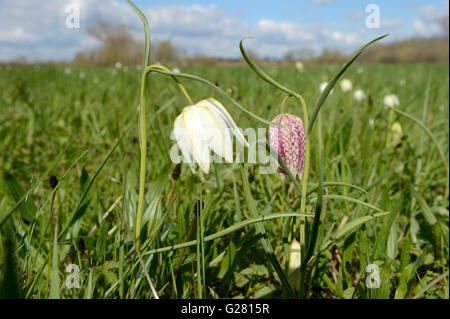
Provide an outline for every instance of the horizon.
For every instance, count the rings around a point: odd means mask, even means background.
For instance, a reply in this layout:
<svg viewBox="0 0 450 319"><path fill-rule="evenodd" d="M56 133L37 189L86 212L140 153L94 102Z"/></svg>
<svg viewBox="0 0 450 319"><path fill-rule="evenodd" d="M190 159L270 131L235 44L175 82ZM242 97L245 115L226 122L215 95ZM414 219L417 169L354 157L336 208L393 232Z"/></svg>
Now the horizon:
<svg viewBox="0 0 450 319"><path fill-rule="evenodd" d="M412 38L448 37L448 2L439 0L430 1L423 5L420 1L376 1L379 11L379 27L369 28L365 20L372 13L365 10L373 1L309 0L295 3L288 1L260 1L255 9L254 2L189 0L165 1L142 1L135 1L149 19L153 41L170 40L175 46L184 50L187 54L228 59L240 58L238 43L244 36L254 36L254 40L246 42L246 48L256 51L261 58L280 59L288 52L304 49L310 50L316 54L326 49L335 50L348 54L372 39L388 32L389 36L383 43L387 43ZM143 41L143 30L141 22L124 0L46 0L8 2L0 0L1 8L0 17L0 41L0 62L14 61L20 58L30 62L55 62L72 61L78 52L92 50L99 46L99 42L87 34L86 30L99 19L126 26L136 40ZM79 26L70 28L66 25L72 4L79 7Z"/></svg>

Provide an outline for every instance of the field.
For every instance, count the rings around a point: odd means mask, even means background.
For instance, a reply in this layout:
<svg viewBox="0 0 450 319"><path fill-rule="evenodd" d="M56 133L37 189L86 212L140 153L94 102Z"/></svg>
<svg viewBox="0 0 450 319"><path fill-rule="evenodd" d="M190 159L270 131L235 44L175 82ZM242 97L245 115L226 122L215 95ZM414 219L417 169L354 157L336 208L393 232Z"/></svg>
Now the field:
<svg viewBox="0 0 450 319"><path fill-rule="evenodd" d="M147 99L147 133L148 147L143 225L140 237L133 242L139 187L139 114L141 70L134 67L87 69L38 66L0 68L0 198L1 246L0 283L2 296L34 298L152 298L151 282L160 298L449 298L449 213L445 187L448 174L449 114L449 64L353 64L343 76L353 81L353 91L343 93L338 82L324 104L311 136L311 151L306 214L315 214L319 193L319 162L323 161L323 206L311 258L301 271L289 270L289 260L294 258L289 246L294 238L299 240L300 217L286 218L280 215L292 212L302 213L298 206L299 193L288 178L283 182L277 174L261 175L258 164L216 164L209 174L193 174L186 164L181 165L180 179L173 181L172 174L175 167L168 154L175 141L169 139L174 121L187 102L170 77L151 73ZM182 72L200 76L217 85L246 109L267 120L272 120L280 111L281 101L286 95L263 81L247 67L207 67L201 68L182 68ZM306 66L302 73L294 67L263 67L268 74L287 87L302 94L311 113L318 98L320 83L330 80L340 68L336 66ZM223 103L239 127L268 128L242 112L206 85L186 79L180 79L194 101L214 97ZM383 97L395 93L400 101L397 112L384 107ZM285 111L303 118L303 108L292 98L284 107ZM68 287L67 280L74 272L72 264L79 268L79 288ZM306 240L310 244L314 217L306 217ZM362 89L368 97L361 102L354 101L354 89ZM48 182L52 174L60 182L54 190ZM201 240L162 251L156 249L196 240ZM303 242L301 254L305 257L308 246ZM261 222L262 214L273 219ZM257 218L252 212L252 204L256 208Z"/></svg>

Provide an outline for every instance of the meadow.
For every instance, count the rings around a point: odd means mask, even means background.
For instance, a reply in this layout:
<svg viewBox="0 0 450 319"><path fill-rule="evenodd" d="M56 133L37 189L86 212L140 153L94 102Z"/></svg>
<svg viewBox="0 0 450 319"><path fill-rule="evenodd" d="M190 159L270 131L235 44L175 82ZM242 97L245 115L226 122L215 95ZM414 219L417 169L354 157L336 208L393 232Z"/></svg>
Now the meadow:
<svg viewBox="0 0 450 319"><path fill-rule="evenodd" d="M448 174L449 114L449 64L353 64L343 76L353 82L352 92L342 92L338 82L324 104L311 137L311 150L306 211L301 213L298 203L299 194L288 178L283 182L277 174L261 175L257 164L215 164L209 174L192 174L187 164L182 164L178 180L173 174L176 167L168 155L175 142L169 138L174 120L188 103L170 78L162 74L152 74L148 88L146 121L148 147L144 215L140 238L133 238L139 189L139 114L141 70L135 67L91 68L32 66L0 68L0 199L1 247L0 282L2 296L33 298L153 298L150 281L161 298L449 298L449 213L445 187ZM248 110L270 122L279 112L284 93L263 81L247 67L181 67L182 72L197 75L215 84ZM318 98L320 83L330 80L339 69L338 65L307 65L302 73L294 67L264 66L264 71L287 87L301 93L311 111ZM299 217L285 218L281 214L306 213L306 239L311 234L318 195L324 199L310 261L298 271L289 270L290 242L298 237ZM210 88L197 82L179 78L194 101L214 97L223 103L239 127L267 127L240 111ZM79 266L80 288L67 287L66 280L73 271L66 268L71 264ZM397 113L385 107L383 97L395 93L401 101ZM284 111L303 118L302 106L292 98L284 107ZM371 287L367 280L373 273L367 265L376 265L379 270L379 288ZM367 93L363 101L356 101L352 95L357 88ZM320 172L323 176L323 194L319 194ZM49 176L55 176L60 183L51 185Z"/></svg>

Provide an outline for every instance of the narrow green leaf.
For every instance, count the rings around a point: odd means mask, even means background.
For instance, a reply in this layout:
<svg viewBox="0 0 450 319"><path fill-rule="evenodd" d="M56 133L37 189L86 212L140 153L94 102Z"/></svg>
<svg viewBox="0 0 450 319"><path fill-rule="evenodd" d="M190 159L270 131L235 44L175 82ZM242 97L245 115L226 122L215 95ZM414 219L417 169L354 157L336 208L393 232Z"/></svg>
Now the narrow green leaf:
<svg viewBox="0 0 450 319"><path fill-rule="evenodd" d="M3 174L3 182L9 195L14 202L18 202L26 193L21 184L15 179L13 175L5 171ZM35 216L37 209L36 207L30 199L31 198L27 198L23 205L23 209L21 209L23 218L28 222L32 222Z"/></svg>
<svg viewBox="0 0 450 319"><path fill-rule="evenodd" d="M61 152L53 161L49 166L47 169L37 180L30 188L13 207L5 216L1 222L0 223L0 228L1 228L8 218L19 208L23 201L27 200L26 199L35 189L42 181L44 179L49 177L49 172L51 172L62 157L68 149L72 144L72 141L70 141L65 148Z"/></svg>
<svg viewBox="0 0 450 319"><path fill-rule="evenodd" d="M384 211L377 207L370 204L354 198L347 196L341 195L331 194L329 195L324 195L324 198L327 199L332 199L343 200L355 203L369 208L376 211L387 214L388 213ZM308 202L313 203L317 201L317 198L313 198Z"/></svg>
<svg viewBox="0 0 450 319"><path fill-rule="evenodd" d="M363 216L351 221L345 225L340 229L336 231L335 236L336 239L339 239L348 234L352 232L358 227L378 217L385 215L389 213L382 212L384 213L378 213L371 216Z"/></svg>
<svg viewBox="0 0 450 319"><path fill-rule="evenodd" d="M276 81L271 77L267 74L253 62L246 52L243 46L243 41L247 39L253 39L253 37L244 37L240 42L240 50L242 55L244 59L253 71L265 81L270 84L290 95L298 97L298 93L295 92L287 88Z"/></svg>
<svg viewBox="0 0 450 319"><path fill-rule="evenodd" d="M423 296L426 292L439 282L446 278L449 274L449 271L446 271L446 272L436 278L432 280L421 290L412 298L417 299L418 299Z"/></svg>
<svg viewBox="0 0 450 319"><path fill-rule="evenodd" d="M257 143L266 147L266 149L270 154L278 163L294 185L297 190L299 192L299 196L300 198L302 192L301 188L296 179L292 174L279 153L270 145L268 141L257 141Z"/></svg>
<svg viewBox="0 0 450 319"><path fill-rule="evenodd" d="M253 224L278 218L297 217L312 217L315 215L309 214L296 213L288 212L284 212L282 213L276 213L270 214L248 219L227 228L221 231L211 235L204 237L205 242L214 240L221 237L225 236L245 227ZM170 246L151 250L150 250L142 255L149 255L151 254L180 249L187 247L196 246L196 240L195 240L184 243Z"/></svg>
<svg viewBox="0 0 450 319"><path fill-rule="evenodd" d="M108 154L103 161L95 173L90 182L84 191L74 211L59 234L58 239L60 239L67 230L74 222L76 217L80 215L79 210L96 179L107 162L122 140L126 135L128 133L129 127L125 130L125 133L121 136Z"/></svg>
<svg viewBox="0 0 450 319"><path fill-rule="evenodd" d="M60 292L59 269L59 250L57 238L58 238L57 227L55 225L53 237L52 252L52 258L50 272L50 299L60 299Z"/></svg>
<svg viewBox="0 0 450 319"><path fill-rule="evenodd" d="M144 72L148 65L150 60L150 47L151 43L150 38L150 29L148 21L142 11L138 8L136 6L132 1L128 0L126 0L127 2L133 9L139 17L143 23L144 27L145 37L145 51L142 71L144 74Z"/></svg>
<svg viewBox="0 0 450 319"><path fill-rule="evenodd" d="M307 135L311 134L315 121L321 109L321 108L327 97L339 79L344 73L351 65L365 50L368 47L374 43L384 38L389 35L386 34L371 41L364 46L345 64L342 67L335 75L322 92L319 97L312 114L311 115L308 128Z"/></svg>
<svg viewBox="0 0 450 319"><path fill-rule="evenodd" d="M414 186L410 184L410 188L411 192L416 199L422 209L423 215L425 219L430 225L434 225L437 221L437 220L433 213L427 204L425 200L421 194L417 192Z"/></svg>
<svg viewBox="0 0 450 319"><path fill-rule="evenodd" d="M278 261L275 255L271 244L267 237L265 229L263 223L256 223L255 226L257 233L262 234L261 242L262 246L274 269L278 275L284 287L287 291L290 296L294 297L295 293L284 273L281 266ZM252 216L256 218L258 215L255 203L252 197L251 192L248 181L248 176L247 171L243 163L240 167L241 174L244 191L245 196L249 210Z"/></svg>

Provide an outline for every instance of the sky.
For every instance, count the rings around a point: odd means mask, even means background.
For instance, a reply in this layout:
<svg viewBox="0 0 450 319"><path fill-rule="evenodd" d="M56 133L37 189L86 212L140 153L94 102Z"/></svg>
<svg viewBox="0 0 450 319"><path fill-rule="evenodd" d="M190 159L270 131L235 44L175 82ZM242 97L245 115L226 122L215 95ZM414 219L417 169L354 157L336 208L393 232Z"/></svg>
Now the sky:
<svg viewBox="0 0 450 319"><path fill-rule="evenodd" d="M263 57L280 58L290 51L310 49L317 53L325 48L341 50L350 53L376 37L389 33L389 37L382 41L393 41L417 36L426 37L448 35L448 1L440 0L293 0L260 1L246 0L207 1L203 0L135 0L136 5L142 9L150 23L152 40L171 40L173 44L184 49L187 53L230 58L239 57L239 41L246 36L255 37L245 45ZM81 50L93 49L100 44L86 33L86 29L100 18L129 27L134 38L144 40L143 28L139 19L124 0L0 0L0 61L7 61L21 57L29 61L70 60ZM380 25L369 29L366 23L375 11L365 12L369 5L377 5ZM79 29L74 26L74 4L79 10Z"/></svg>

